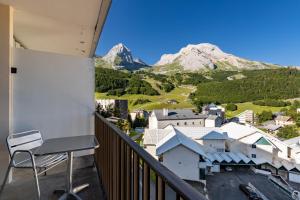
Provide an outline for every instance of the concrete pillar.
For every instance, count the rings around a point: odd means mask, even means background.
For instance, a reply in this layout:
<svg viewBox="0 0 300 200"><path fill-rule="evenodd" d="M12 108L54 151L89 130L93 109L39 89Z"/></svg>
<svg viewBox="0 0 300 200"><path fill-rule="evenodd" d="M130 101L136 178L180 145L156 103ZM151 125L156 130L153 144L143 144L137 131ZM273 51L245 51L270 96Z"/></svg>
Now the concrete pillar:
<svg viewBox="0 0 300 200"><path fill-rule="evenodd" d="M12 99L11 80L10 69L12 61L12 49L14 41L13 38L13 10L11 6L5 5L0 4L0 184L2 184L3 176L9 161L9 158L6 146L5 140L10 132L11 128Z"/></svg>

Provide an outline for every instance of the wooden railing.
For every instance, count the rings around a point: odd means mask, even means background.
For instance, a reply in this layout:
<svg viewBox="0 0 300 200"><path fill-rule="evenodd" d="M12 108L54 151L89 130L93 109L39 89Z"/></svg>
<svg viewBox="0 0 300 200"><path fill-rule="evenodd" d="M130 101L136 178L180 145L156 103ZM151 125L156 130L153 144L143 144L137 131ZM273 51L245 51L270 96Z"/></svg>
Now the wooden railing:
<svg viewBox="0 0 300 200"><path fill-rule="evenodd" d="M95 154L96 163L99 171L100 180L101 180L108 200L136 200L140 199L147 200L152 199L163 200L167 198L170 199L180 199L203 200L207 199L202 194L197 191L191 186L161 164L123 132L97 113L95 114L95 134L99 142L100 146L96 151Z"/></svg>

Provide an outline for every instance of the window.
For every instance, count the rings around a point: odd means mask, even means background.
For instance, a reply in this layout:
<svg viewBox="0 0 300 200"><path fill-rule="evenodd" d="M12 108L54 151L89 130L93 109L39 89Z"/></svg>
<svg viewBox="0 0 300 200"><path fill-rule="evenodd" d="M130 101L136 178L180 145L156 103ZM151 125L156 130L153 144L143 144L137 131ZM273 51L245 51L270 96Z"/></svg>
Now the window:
<svg viewBox="0 0 300 200"><path fill-rule="evenodd" d="M191 123L194 125L194 122Z"/></svg>
<svg viewBox="0 0 300 200"><path fill-rule="evenodd" d="M256 144L252 144L252 148L256 148Z"/></svg>
<svg viewBox="0 0 300 200"><path fill-rule="evenodd" d="M291 148L289 146L287 149L287 157L290 158L291 158Z"/></svg>
<svg viewBox="0 0 300 200"><path fill-rule="evenodd" d="M184 122L184 125L187 125L187 122Z"/></svg>
<svg viewBox="0 0 300 200"><path fill-rule="evenodd" d="M163 156L160 156L158 160L160 161L158 162L163 162Z"/></svg>
<svg viewBox="0 0 300 200"><path fill-rule="evenodd" d="M177 126L179 126L179 122L177 122Z"/></svg>
<svg viewBox="0 0 300 200"><path fill-rule="evenodd" d="M204 168L200 168L199 171L199 179L201 180L205 180L205 169Z"/></svg>
<svg viewBox="0 0 300 200"><path fill-rule="evenodd" d="M251 154L252 159L253 158L256 158L256 154Z"/></svg>

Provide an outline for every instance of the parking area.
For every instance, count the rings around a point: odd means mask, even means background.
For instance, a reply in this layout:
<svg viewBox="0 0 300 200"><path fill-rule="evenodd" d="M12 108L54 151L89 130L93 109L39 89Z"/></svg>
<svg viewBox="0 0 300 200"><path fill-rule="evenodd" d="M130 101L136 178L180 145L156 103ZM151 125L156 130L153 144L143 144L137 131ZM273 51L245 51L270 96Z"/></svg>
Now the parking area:
<svg viewBox="0 0 300 200"><path fill-rule="evenodd" d="M239 184L248 184L249 182L253 185L269 199L272 200L292 200L283 191L277 188L274 184L270 182L266 176L255 174L254 172L247 170L237 171L227 172L215 173L212 175L206 176L208 196L210 200L247 200L248 198L239 188Z"/></svg>

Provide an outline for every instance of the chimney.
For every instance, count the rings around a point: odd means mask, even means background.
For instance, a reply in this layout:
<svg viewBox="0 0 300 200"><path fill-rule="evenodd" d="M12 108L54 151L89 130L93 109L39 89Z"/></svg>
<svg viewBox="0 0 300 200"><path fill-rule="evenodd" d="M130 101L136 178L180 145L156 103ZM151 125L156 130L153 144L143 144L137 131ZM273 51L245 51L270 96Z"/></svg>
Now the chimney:
<svg viewBox="0 0 300 200"><path fill-rule="evenodd" d="M164 108L163 111L163 116L168 116L168 109Z"/></svg>

